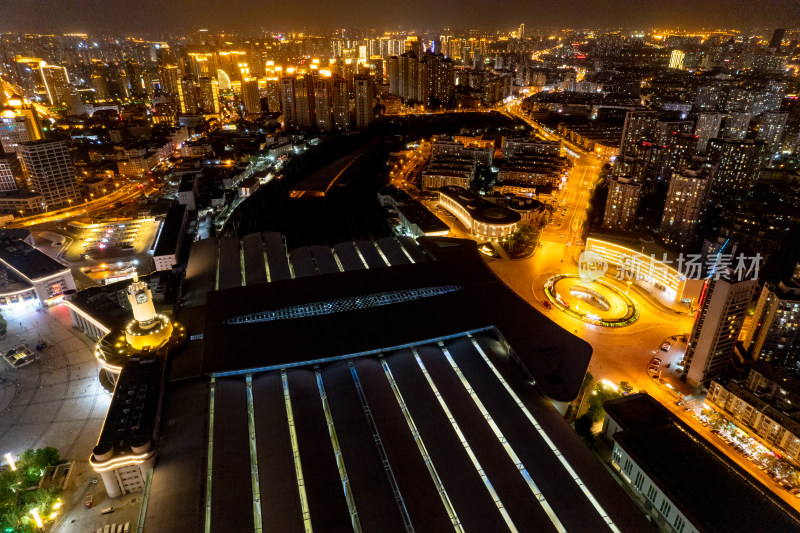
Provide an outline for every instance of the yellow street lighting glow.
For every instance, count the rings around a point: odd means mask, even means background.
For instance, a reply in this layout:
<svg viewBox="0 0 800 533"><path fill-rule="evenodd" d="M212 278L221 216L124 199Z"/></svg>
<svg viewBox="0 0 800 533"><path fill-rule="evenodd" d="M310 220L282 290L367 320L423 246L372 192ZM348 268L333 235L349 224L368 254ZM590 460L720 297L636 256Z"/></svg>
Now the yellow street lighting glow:
<svg viewBox="0 0 800 533"><path fill-rule="evenodd" d="M33 516L34 520L39 528L43 527L43 523L41 518L38 513L38 510L35 508L30 511L30 514Z"/></svg>
<svg viewBox="0 0 800 533"><path fill-rule="evenodd" d="M16 471L16 467L13 458L10 453L5 453L5 457L12 471Z"/></svg>

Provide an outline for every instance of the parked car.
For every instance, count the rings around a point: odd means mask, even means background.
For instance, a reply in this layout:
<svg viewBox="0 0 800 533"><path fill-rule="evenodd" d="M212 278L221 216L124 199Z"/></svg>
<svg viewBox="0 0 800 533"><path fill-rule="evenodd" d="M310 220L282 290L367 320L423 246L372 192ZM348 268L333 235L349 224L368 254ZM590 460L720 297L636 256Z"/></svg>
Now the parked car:
<svg viewBox="0 0 800 533"><path fill-rule="evenodd" d="M671 349L671 344L670 342L666 342L661 345L661 351L669 351L670 347Z"/></svg>
<svg viewBox="0 0 800 533"><path fill-rule="evenodd" d="M93 499L92 495L88 495L85 500L85 507L88 509L93 507Z"/></svg>

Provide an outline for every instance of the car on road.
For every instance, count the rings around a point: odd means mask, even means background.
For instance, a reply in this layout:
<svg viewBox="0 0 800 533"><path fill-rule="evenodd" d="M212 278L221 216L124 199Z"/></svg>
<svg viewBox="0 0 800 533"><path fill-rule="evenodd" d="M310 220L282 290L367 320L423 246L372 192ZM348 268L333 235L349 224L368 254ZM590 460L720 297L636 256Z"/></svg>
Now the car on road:
<svg viewBox="0 0 800 533"><path fill-rule="evenodd" d="M114 512L114 507L106 507L108 508L104 508L101 512L101 514L109 514Z"/></svg>
<svg viewBox="0 0 800 533"><path fill-rule="evenodd" d="M669 351L669 350L671 347L672 346L670 342L666 342L661 345L661 351Z"/></svg>
<svg viewBox="0 0 800 533"><path fill-rule="evenodd" d="M93 507L93 499L92 495L90 495L86 497L85 502L85 508L89 509Z"/></svg>
<svg viewBox="0 0 800 533"><path fill-rule="evenodd" d="M542 304L544 308L548 310L552 309L552 306L549 301L543 301Z"/></svg>
<svg viewBox="0 0 800 533"><path fill-rule="evenodd" d="M661 359L659 358L654 357L651 361L651 363L655 365L659 365L661 363Z"/></svg>
<svg viewBox="0 0 800 533"><path fill-rule="evenodd" d="M659 370L657 366L650 366L648 369L651 374L657 374Z"/></svg>

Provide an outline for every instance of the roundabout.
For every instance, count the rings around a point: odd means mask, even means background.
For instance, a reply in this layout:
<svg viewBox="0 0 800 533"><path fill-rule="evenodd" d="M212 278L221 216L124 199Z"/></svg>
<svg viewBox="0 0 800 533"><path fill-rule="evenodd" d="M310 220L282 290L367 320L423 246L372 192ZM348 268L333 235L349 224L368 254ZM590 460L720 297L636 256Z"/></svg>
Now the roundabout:
<svg viewBox="0 0 800 533"><path fill-rule="evenodd" d="M609 283L600 279L589 281L584 281L577 275L555 275L545 282L544 291L548 299L556 308L573 317L587 323L608 327L623 327L633 324L639 317L639 311L632 299L626 294Z"/></svg>

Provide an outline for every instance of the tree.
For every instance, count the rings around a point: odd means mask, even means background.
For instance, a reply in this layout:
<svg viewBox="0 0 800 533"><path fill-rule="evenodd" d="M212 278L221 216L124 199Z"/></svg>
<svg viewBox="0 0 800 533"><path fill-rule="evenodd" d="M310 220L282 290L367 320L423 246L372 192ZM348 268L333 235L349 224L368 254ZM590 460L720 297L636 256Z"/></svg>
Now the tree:
<svg viewBox="0 0 800 533"><path fill-rule="evenodd" d="M624 392L622 393L626 395L631 393L633 389L629 382L625 381L620 381L619 384L619 388Z"/></svg>
<svg viewBox="0 0 800 533"><path fill-rule="evenodd" d="M577 434L586 441L590 448L594 448L594 443L595 437L592 431L592 427L594 423L592 417L588 412L575 420L574 427Z"/></svg>

